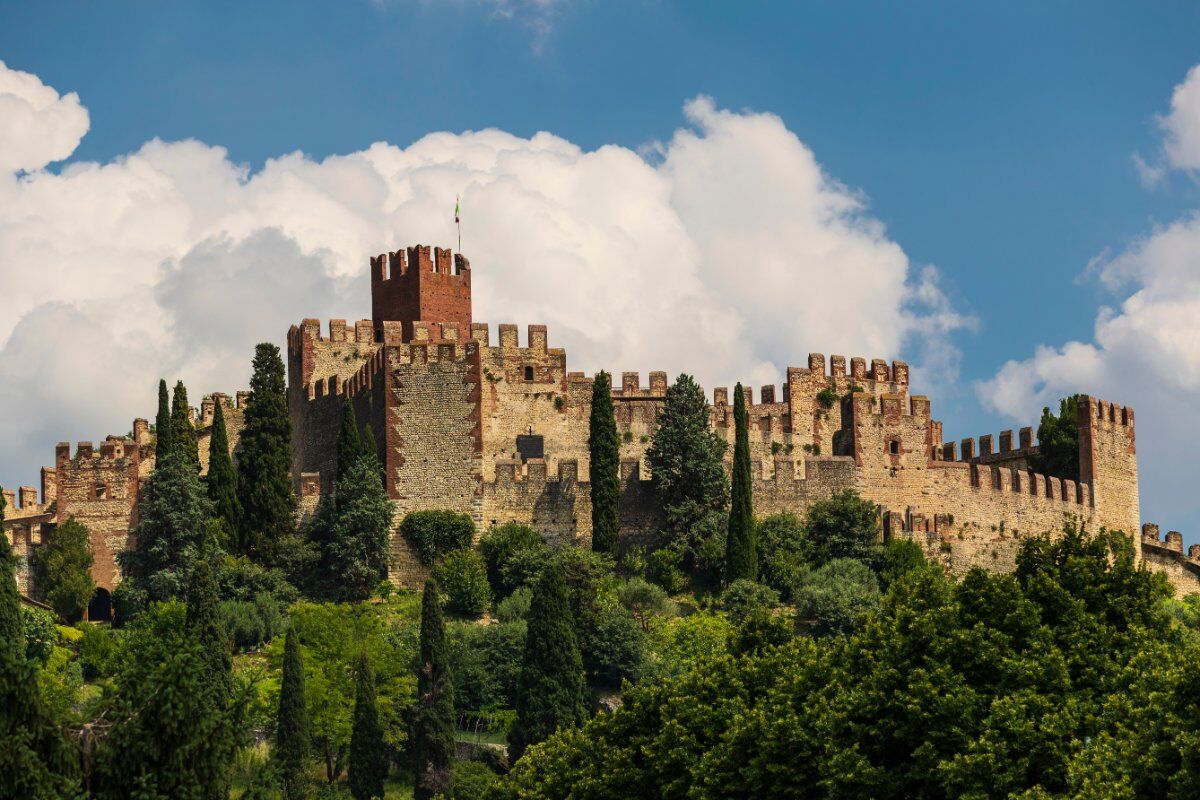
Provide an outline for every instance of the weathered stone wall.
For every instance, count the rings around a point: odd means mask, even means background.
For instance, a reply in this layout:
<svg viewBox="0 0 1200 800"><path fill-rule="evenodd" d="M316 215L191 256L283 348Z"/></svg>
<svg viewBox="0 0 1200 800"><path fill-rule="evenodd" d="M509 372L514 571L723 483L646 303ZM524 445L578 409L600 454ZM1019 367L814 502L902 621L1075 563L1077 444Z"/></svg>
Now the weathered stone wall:
<svg viewBox="0 0 1200 800"><path fill-rule="evenodd" d="M23 485L16 490L3 490L6 503L3 532L16 558L16 581L20 594L31 595L35 589L31 577L30 560L34 553L47 539L55 527L53 508L53 489L48 495L45 491L47 479L53 480L54 469L43 468L43 498L49 498L49 502L38 502L38 488Z"/></svg>
<svg viewBox="0 0 1200 800"><path fill-rule="evenodd" d="M1200 544L1194 544L1184 553L1182 534L1176 531L1169 531L1164 539L1160 539L1160 530L1158 525L1147 523L1142 526L1140 539L1142 560L1149 568L1166 576L1177 597L1193 593L1200 592Z"/></svg>

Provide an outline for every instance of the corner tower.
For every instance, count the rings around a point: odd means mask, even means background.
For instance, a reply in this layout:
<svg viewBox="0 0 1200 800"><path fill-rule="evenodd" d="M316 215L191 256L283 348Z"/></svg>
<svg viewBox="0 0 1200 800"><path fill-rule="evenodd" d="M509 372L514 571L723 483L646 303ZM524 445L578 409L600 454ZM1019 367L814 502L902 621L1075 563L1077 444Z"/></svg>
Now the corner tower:
<svg viewBox="0 0 1200 800"><path fill-rule="evenodd" d="M406 249L380 255L371 259L372 319L377 340L383 341L384 322L400 323L404 342L414 339L414 322L428 323L431 339L440 338L440 324L456 325L464 337L470 332L472 319L471 276L469 261L462 254L452 254L449 249L433 248L427 246L417 245Z"/></svg>
<svg viewBox="0 0 1200 800"><path fill-rule="evenodd" d="M1098 523L1110 529L1119 530L1133 538L1135 546L1139 544L1140 516L1134 412L1131 407L1119 405L1089 396L1080 396L1078 406L1080 482L1090 483Z"/></svg>

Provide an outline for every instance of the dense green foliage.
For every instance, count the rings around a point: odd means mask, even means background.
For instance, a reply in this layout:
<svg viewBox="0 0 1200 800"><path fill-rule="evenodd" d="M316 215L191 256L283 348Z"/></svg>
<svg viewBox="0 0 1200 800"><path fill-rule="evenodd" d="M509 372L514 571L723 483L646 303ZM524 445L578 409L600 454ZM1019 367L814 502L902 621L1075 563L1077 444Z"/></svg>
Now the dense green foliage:
<svg viewBox="0 0 1200 800"><path fill-rule="evenodd" d="M729 584L720 596L720 607L727 613L730 620L736 625L742 623L760 609L768 610L777 606L780 600L780 593L765 585L746 579L740 579Z"/></svg>
<svg viewBox="0 0 1200 800"><path fill-rule="evenodd" d="M447 609L456 614L472 617L479 617L491 606L492 593L487 578L487 572L484 560L477 551L469 549L459 549L446 554L433 571L434 579L447 596Z"/></svg>
<svg viewBox="0 0 1200 800"><path fill-rule="evenodd" d="M709 407L702 390L689 375L681 374L667 390L663 407L646 456L651 470L652 478L669 530L676 535L685 535L711 512L725 510L728 499L728 484L722 462L727 445L711 428Z"/></svg>
<svg viewBox="0 0 1200 800"><path fill-rule="evenodd" d="M388 770L388 754L385 748L377 707L374 674L368 657L365 653L361 656L355 672L355 703L348 763L348 785L355 800L371 800L375 798L382 798Z"/></svg>
<svg viewBox="0 0 1200 800"><path fill-rule="evenodd" d="M144 482L138 505L138 524L134 532L135 548L120 552L117 557L124 577L121 586L132 607L140 609L150 602L182 598L193 567L205 554L211 540L209 522L213 510L196 471L188 460L177 453L170 453L156 464L155 472Z"/></svg>
<svg viewBox="0 0 1200 800"><path fill-rule="evenodd" d="M547 549L540 535L530 527L516 523L507 523L490 529L480 542L480 549L484 557L489 581L497 598L503 599L522 586L532 583L540 572L547 559Z"/></svg>
<svg viewBox="0 0 1200 800"><path fill-rule="evenodd" d="M400 532L417 551L419 557L424 564L431 565L441 556L453 550L469 547L474 536L475 527L472 518L468 515L445 510L411 511L400 524Z"/></svg>
<svg viewBox="0 0 1200 800"><path fill-rule="evenodd" d="M1060 399L1058 415L1053 414L1048 407L1044 407L1037 432L1038 450L1028 456L1030 471L1072 480L1080 480L1078 428L1078 395Z"/></svg>
<svg viewBox="0 0 1200 800"><path fill-rule="evenodd" d="M121 723L113 725L97 755L96 796L102 800L159 800L209 800L213 781L225 778L230 753L229 710L220 707L213 682L207 678L212 659L187 623L187 612L181 603L171 602L150 606L128 633L115 676L114 692L106 716Z"/></svg>
<svg viewBox="0 0 1200 800"><path fill-rule="evenodd" d="M831 499L814 503L808 509L805 520L804 541L804 555L807 562L814 566L820 566L834 559L849 558L871 563L877 558L879 550L878 540L879 530L877 515L874 505L862 499L853 490L842 490L834 493Z"/></svg>
<svg viewBox="0 0 1200 800"><path fill-rule="evenodd" d="M267 342L256 346L248 407L245 416L245 426L241 434L237 478L237 485L242 512L238 533L238 551L261 563L270 564L277 562L282 544L293 536L296 502L290 472L292 466L291 425L285 391L285 371L278 347Z"/></svg>
<svg viewBox="0 0 1200 800"><path fill-rule="evenodd" d="M33 800L57 800L73 796L77 780L77 761L73 748L57 725L43 697L37 680L38 668L27 656L16 583L14 578L15 560L6 537L0 535L0 744L0 796ZM0 524L3 520L5 501L0 493Z"/></svg>
<svg viewBox="0 0 1200 800"><path fill-rule="evenodd" d="M86 611L95 589L91 571L94 559L87 528L78 522L72 516L63 524L58 526L42 547L34 551L30 566L34 581L45 601L62 617L69 622L79 621Z"/></svg>
<svg viewBox="0 0 1200 800"><path fill-rule="evenodd" d="M648 796L667 798L795 797L800 798L1138 798L1193 797L1200 786L1196 757L1194 664L1200 649L1164 611L1165 580L1135 567L1128 541L1117 535L1089 536L1069 527L1060 538L1036 537L1025 541L1013 576L973 571L956 584L937 569L918 566L896 577L875 613L864 614L852 634L826 640L801 637L769 646L703 655L678 677L630 688L619 711L599 716L581 730L563 731L519 763L500 796L527 798Z"/></svg>
<svg viewBox="0 0 1200 800"><path fill-rule="evenodd" d="M360 457L362 450L362 444L353 403L348 396L343 400L341 423L336 446L337 459L336 464L336 482L343 480L351 467Z"/></svg>
<svg viewBox="0 0 1200 800"><path fill-rule="evenodd" d="M221 800L228 797L228 765L232 758L234 745L233 717L230 713L233 691L232 665L229 650L229 640L218 600L216 583L210 561L202 559L192 570L187 590L186 623L191 638L198 644L202 667L198 677L200 698L207 704L206 712L220 721L220 726L213 734L213 745L225 749L213 755L214 770L200 776L202 796L211 800Z"/></svg>
<svg viewBox="0 0 1200 800"><path fill-rule="evenodd" d="M491 625L460 624L452 625L447 631L447 655L450 673L454 678L454 702L457 709L479 713L491 712L516 706L517 686L523 658L526 623L522 618Z"/></svg>
<svg viewBox="0 0 1200 800"><path fill-rule="evenodd" d="M759 520L756 529L756 541L760 562L759 579L765 584L780 592L785 599L789 597L796 580L798 570L805 564L805 538L803 521L792 512L781 512Z"/></svg>
<svg viewBox="0 0 1200 800"><path fill-rule="evenodd" d="M275 745L274 755L278 765L284 800L303 800L308 794L309 783L307 769L311 748L311 735L306 703L305 678L298 638L294 629L286 633L282 666L282 674L276 722Z"/></svg>
<svg viewBox="0 0 1200 800"><path fill-rule="evenodd" d="M619 462L620 458L620 447L612 398L611 376L604 370L594 376L588 440L592 525L592 550L617 555L620 524L619 498L620 492Z"/></svg>
<svg viewBox="0 0 1200 800"><path fill-rule="evenodd" d="M161 463L168 455L176 450L176 441L175 430L172 418L168 390L165 379L160 379L158 394L158 402L155 426L155 448L156 462Z"/></svg>
<svg viewBox="0 0 1200 800"><path fill-rule="evenodd" d="M182 381L177 381L172 394L171 419L174 441L174 448L198 473L200 469L197 436L197 432L191 418L192 412L186 388Z"/></svg>
<svg viewBox="0 0 1200 800"><path fill-rule="evenodd" d="M515 761L521 757L527 747L542 741L559 729L579 725L586 719L582 659L573 625L567 587L562 568L557 564L550 564L545 569L534 590L529 616L522 672L518 683L517 718L509 733L510 758Z"/></svg>
<svg viewBox="0 0 1200 800"><path fill-rule="evenodd" d="M750 456L748 434L748 421L742 384L735 385L734 395L735 445L733 454L731 499L728 523L724 577L725 584L738 580L757 580L759 567L756 547L752 500Z"/></svg>
<svg viewBox="0 0 1200 800"><path fill-rule="evenodd" d="M798 571L791 595L796 609L798 626L820 636L848 633L852 630L856 616L874 610L879 604L880 595L878 579L867 565L854 559L834 559L815 569L804 567Z"/></svg>
<svg viewBox="0 0 1200 800"><path fill-rule="evenodd" d="M316 548L317 562L308 582L316 596L337 600L364 600L370 597L376 586L387 577L388 539L395 507L382 487L374 457L356 452L353 459L336 485L333 498L323 500L317 512L307 525L306 535Z"/></svg>
<svg viewBox="0 0 1200 800"><path fill-rule="evenodd" d="M223 403L216 401L209 445L209 469L206 478L207 493L214 506L214 516L222 521L225 529L230 534L236 532L240 523L241 509L237 488L237 474L231 457L227 429L224 416Z"/></svg>
<svg viewBox="0 0 1200 800"><path fill-rule="evenodd" d="M413 758L415 777L414 800L427 800L450 789L451 764L454 754L454 690L449 668L445 630L438 585L431 580L425 584L422 599L417 695L413 726Z"/></svg>

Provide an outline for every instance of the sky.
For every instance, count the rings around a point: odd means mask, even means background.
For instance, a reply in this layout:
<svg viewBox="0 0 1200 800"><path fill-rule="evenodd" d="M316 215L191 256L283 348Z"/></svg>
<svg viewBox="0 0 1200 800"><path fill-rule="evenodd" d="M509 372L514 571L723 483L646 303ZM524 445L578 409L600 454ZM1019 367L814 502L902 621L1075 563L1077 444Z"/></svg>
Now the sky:
<svg viewBox="0 0 1200 800"><path fill-rule="evenodd" d="M1200 9L1196 3L730 3L609 0L344 0L338 3L0 3L0 485L32 484L59 440L101 439L152 413L158 377L185 379L195 396L245 387L255 341L284 342L287 326L305 317L367 317L367 256L416 242L454 245L453 198L463 196L463 248L473 263L477 320L546 325L574 369L691 371L707 386L781 383L787 365L805 365L807 352L907 359L913 366L913 391L928 394L950 440L1035 424L1042 407L1078 390L1136 408L1143 517L1200 542L1200 508L1193 454L1200 448Z"/></svg>

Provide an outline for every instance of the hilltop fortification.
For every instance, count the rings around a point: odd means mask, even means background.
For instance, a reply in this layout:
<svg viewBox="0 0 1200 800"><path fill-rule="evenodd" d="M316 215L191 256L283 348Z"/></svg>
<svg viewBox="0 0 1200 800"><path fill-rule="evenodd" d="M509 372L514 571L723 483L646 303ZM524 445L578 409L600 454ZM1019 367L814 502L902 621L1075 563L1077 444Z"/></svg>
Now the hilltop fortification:
<svg viewBox="0 0 1200 800"><path fill-rule="evenodd" d="M332 484L342 402L350 397L361 425L372 427L398 520L416 509L449 509L471 515L481 529L511 520L531 524L551 540L587 540L590 535L588 432L592 379L569 369L565 349L552 347L545 325L528 325L523 342L514 324L487 325L472 318L470 262L460 254L420 245L371 258L371 318L358 321L305 319L287 332L288 391L293 427L294 478L302 509L311 509ZM947 441L926 396L911 393L905 362L809 354L805 367L788 367L783 385L747 389L755 514L796 511L841 489L852 489L879 506L885 536L910 538L956 573L972 568L1011 569L1021 535L1060 530L1068 514L1089 525L1129 532L1146 565L1166 573L1179 593L1200 590L1200 546L1182 552L1182 538L1173 532L1160 542L1156 525L1140 526L1134 409L1092 397L1081 397L1078 414L1080 475L1067 479L1029 472L1029 457L1038 450L1031 428ZM42 502L26 487L6 526L24 553L71 513L90 527L97 552L97 584L108 592L118 579L114 558L134 524L137 487L154 462L145 421L138 420L132 438L110 437L96 454L90 444L59 445L55 467L42 470ZM624 372L612 390L621 444L621 516L625 543L649 538L659 523L644 456L668 387L668 372L654 371L645 385L637 372ZM246 399L212 395L196 420L204 459L214 402L226 402L231 445L236 450ZM416 584L425 573L401 535L393 534L390 574L397 583ZM731 390L712 390L711 426L733 442Z"/></svg>

